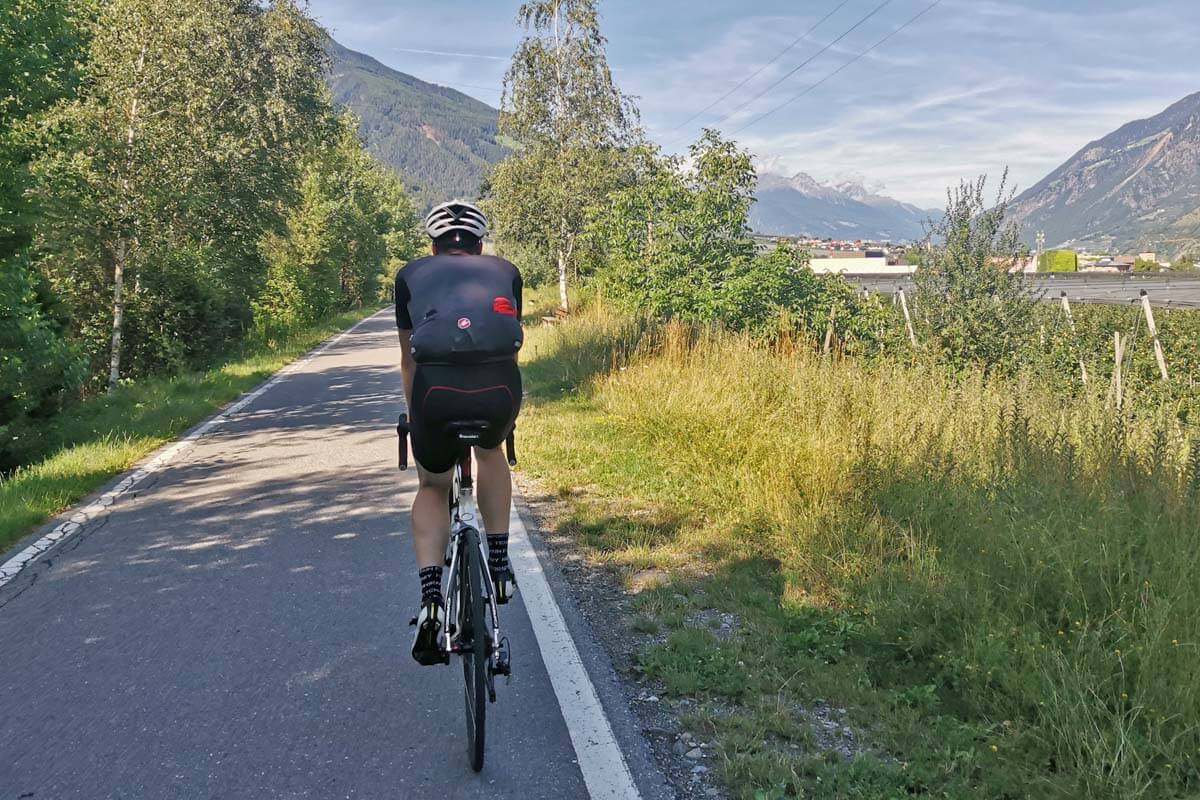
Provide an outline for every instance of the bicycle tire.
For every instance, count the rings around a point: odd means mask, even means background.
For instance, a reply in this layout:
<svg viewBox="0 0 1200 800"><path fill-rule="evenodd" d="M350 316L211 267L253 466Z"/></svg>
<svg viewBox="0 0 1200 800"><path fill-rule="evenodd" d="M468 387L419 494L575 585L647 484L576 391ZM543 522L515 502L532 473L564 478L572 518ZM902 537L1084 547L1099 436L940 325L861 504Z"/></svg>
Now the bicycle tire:
<svg viewBox="0 0 1200 800"><path fill-rule="evenodd" d="M460 596L463 629L461 639L463 645L464 699L468 755L473 771L478 772L482 769L485 755L488 660L488 635L484 604L482 568L480 563L479 534L472 528L467 528L462 537Z"/></svg>

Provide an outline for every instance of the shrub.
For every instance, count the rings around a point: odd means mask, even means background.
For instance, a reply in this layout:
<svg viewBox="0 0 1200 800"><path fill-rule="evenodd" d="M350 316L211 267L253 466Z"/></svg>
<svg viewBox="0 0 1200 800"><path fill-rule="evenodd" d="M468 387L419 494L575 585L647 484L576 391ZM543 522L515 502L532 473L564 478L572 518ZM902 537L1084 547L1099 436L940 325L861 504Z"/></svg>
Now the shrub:
<svg viewBox="0 0 1200 800"><path fill-rule="evenodd" d="M956 369L973 365L987 369L1014 368L1020 351L1032 335L1034 298L1022 275L1013 272L1023 255L1017 226L1005 220L1012 193L1006 192L1007 174L1001 181L994 204L985 199L986 176L948 191L946 214L932 226L915 277L917 288L915 311L921 339L937 359Z"/></svg>
<svg viewBox="0 0 1200 800"><path fill-rule="evenodd" d="M56 412L80 387L84 376L84 360L65 340L61 328L45 312L44 304L39 297L39 286L32 272L21 261L15 260L0 264L0 472L18 464L18 453L23 439L28 440L30 426Z"/></svg>
<svg viewBox="0 0 1200 800"><path fill-rule="evenodd" d="M813 275L806 252L785 244L768 253L758 254L747 223L756 178L749 155L711 130L692 147L690 168L677 158L662 158L648 148L637 155L639 178L632 186L614 193L605 207L594 210L588 233L607 260L597 273L600 290L619 307L636 314L695 323L717 323L764 338L782 331L822 338L828 328L831 313L836 316L834 330L840 343L854 350L869 350L879 343L887 310L878 298L862 298L841 277Z"/></svg>
<svg viewBox="0 0 1200 800"><path fill-rule="evenodd" d="M1076 272L1078 268L1078 256L1074 251L1062 250L1051 250L1042 254L1039 259L1038 266L1038 272Z"/></svg>

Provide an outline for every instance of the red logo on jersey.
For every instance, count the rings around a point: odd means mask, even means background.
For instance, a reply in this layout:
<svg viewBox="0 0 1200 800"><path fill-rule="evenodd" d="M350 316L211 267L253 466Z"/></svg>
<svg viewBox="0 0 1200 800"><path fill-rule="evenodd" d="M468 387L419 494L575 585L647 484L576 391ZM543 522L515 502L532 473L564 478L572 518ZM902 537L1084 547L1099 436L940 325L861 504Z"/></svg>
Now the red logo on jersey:
<svg viewBox="0 0 1200 800"><path fill-rule="evenodd" d="M517 310L509 299L505 297L496 297L493 302L493 312L512 317L517 317Z"/></svg>
<svg viewBox="0 0 1200 800"><path fill-rule="evenodd" d="M471 322L469 318L463 317L458 320L457 324L458 328L463 330L467 329L471 327Z"/></svg>

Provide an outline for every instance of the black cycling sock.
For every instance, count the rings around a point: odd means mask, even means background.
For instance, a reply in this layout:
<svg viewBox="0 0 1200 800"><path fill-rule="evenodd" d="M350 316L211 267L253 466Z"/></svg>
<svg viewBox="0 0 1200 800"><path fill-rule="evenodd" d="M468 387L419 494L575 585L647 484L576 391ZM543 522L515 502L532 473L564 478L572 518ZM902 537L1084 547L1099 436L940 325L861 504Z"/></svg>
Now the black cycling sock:
<svg viewBox="0 0 1200 800"><path fill-rule="evenodd" d="M421 601L423 605L436 601L438 603L444 605L444 601L441 586L443 571L443 566L432 566L419 569L422 597Z"/></svg>
<svg viewBox="0 0 1200 800"><path fill-rule="evenodd" d="M494 571L508 566L508 543L509 535L506 531L505 533L487 534L487 541L489 554L488 563L489 569Z"/></svg>

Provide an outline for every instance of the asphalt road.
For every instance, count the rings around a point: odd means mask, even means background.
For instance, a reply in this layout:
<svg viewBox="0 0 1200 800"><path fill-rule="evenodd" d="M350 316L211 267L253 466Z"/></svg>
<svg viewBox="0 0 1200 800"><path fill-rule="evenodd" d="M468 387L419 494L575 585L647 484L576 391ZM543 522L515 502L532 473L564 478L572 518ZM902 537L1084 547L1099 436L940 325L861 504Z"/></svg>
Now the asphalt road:
<svg viewBox="0 0 1200 800"><path fill-rule="evenodd" d="M1090 274L1070 274L1030 276L1035 291L1043 294L1044 300L1057 301L1065 291L1071 302L1106 304L1128 304L1139 300L1141 290L1146 291L1153 305L1161 307L1200 308L1200 277L1183 277L1158 274L1134 275ZM847 280L871 290L891 294L901 285L909 292L913 286L912 278L890 276L848 275Z"/></svg>
<svg viewBox="0 0 1200 800"><path fill-rule="evenodd" d="M394 325L386 314L376 317L289 375L111 507L110 512L34 563L0 590L0 798L523 798L584 798L589 795L523 604L511 603L502 612L514 655L514 678L490 710L488 763L478 776L465 763L461 667L420 668L409 658L409 624L419 593L406 520L416 477L395 472L394 422L401 396Z"/></svg>

